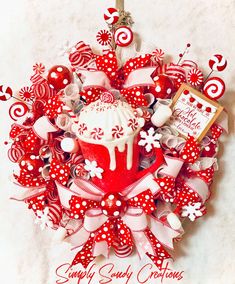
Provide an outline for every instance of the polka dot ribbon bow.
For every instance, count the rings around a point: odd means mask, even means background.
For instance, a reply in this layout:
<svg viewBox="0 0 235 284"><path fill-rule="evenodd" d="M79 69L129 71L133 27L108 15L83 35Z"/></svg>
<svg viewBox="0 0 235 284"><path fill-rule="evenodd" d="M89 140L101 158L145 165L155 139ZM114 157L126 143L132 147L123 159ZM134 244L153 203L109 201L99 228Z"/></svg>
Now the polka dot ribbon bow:
<svg viewBox="0 0 235 284"><path fill-rule="evenodd" d="M156 208L153 197L159 188L152 175L148 174L133 184L127 187L121 194L114 192L105 194L102 190L90 182L80 179L76 179L69 189L57 183L60 200L63 206L70 215L73 222L77 222L77 228L74 228L74 233L66 237L66 241L72 243L76 249L80 249L73 260L72 265L80 263L85 267L99 255L108 256L110 248L113 247L117 256L127 256L131 253L134 246L136 247L140 256L143 257L146 255L161 269L164 259L172 258L162 245L173 249L173 239L177 237L180 233L165 225L151 214Z"/></svg>
<svg viewBox="0 0 235 284"><path fill-rule="evenodd" d="M109 50L102 55L96 56L95 63L96 68L90 71L77 69L77 72L85 77L85 79L82 92L80 94L86 101L88 104L99 99L102 92L112 89L118 89L122 95L133 108L136 108L142 106L147 106L148 103L143 92L145 87L154 87L154 82L151 75L157 67L150 66L151 54L142 55L138 57L129 59L122 68L119 69L115 52Z"/></svg>

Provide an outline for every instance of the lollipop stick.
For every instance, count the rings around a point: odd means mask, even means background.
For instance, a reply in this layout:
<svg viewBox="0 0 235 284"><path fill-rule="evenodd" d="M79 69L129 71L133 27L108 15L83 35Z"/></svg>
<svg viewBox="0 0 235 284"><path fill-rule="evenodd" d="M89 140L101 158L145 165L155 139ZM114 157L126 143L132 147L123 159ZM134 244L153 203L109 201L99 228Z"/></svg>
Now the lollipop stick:
<svg viewBox="0 0 235 284"><path fill-rule="evenodd" d="M206 82L213 72L213 70L211 70L211 71L208 75L204 81L205 82Z"/></svg>
<svg viewBox="0 0 235 284"><path fill-rule="evenodd" d="M11 97L14 98L14 99L19 101L22 102L22 100L14 96ZM32 104L24 102L26 104L30 106L32 106Z"/></svg>

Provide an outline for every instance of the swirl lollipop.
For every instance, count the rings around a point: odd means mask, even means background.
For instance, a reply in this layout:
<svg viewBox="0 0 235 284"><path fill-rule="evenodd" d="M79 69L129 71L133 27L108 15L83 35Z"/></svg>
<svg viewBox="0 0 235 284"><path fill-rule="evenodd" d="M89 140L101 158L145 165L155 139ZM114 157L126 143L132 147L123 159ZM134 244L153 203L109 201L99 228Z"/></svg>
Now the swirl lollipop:
<svg viewBox="0 0 235 284"><path fill-rule="evenodd" d="M25 103L21 102L16 102L13 104L12 105L9 110L9 114L12 120L16 121L21 117L22 117L27 113L29 109L27 105Z"/></svg>
<svg viewBox="0 0 235 284"><path fill-rule="evenodd" d="M209 79L208 79L205 84L203 88L203 91L205 95L211 99L216 100L223 96L223 95L225 91L225 84L223 80L217 77L213 77Z"/></svg>
<svg viewBox="0 0 235 284"><path fill-rule="evenodd" d="M114 34L114 38L115 42L118 46L123 47L130 45L133 40L133 33L131 29L125 26L122 26L117 29L116 30Z"/></svg>
<svg viewBox="0 0 235 284"><path fill-rule="evenodd" d="M211 69L211 70L215 71L219 71L219 72L224 70L225 69L227 65L227 61L224 57L223 55L217 54L215 55L213 55L209 60L209 66Z"/></svg>

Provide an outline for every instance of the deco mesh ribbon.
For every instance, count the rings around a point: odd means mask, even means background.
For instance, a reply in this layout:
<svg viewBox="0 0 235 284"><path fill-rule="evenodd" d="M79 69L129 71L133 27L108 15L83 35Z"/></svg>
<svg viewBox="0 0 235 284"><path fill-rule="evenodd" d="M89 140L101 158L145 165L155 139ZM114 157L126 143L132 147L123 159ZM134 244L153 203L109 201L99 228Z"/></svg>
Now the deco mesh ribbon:
<svg viewBox="0 0 235 284"><path fill-rule="evenodd" d="M8 151L9 160L19 165L19 171L14 174L14 182L19 189L13 199L25 202L36 215L36 221L42 228L49 227L56 230L60 228L64 229L64 240L72 244L75 255L71 265L81 264L85 267L99 255L109 257L111 247L118 257L128 257L136 249L140 257L148 256L160 270L165 260L172 258L168 250L172 250L174 242L180 239L184 232L181 223L186 217L193 221L206 213L205 203L210 196L214 173L217 169L218 140L223 132L227 132L227 115L225 110L200 143L192 136L182 137L166 123L171 115L171 101L182 83L186 83L203 92L203 87L206 82L196 63L190 60L182 60L182 53L178 62L164 63L164 52L159 48L152 52L131 57L121 66L117 51L112 46L101 54L95 54L90 46L81 41L74 46L67 48L63 54L68 56L69 66L56 65L51 68L45 77L46 67L39 62L33 66L34 73L31 78L31 86L24 87L15 95L21 98L21 102L14 103L10 109L10 116L17 121L12 124L9 135L12 143ZM118 22L116 9L112 20L111 9L105 17L110 26L107 42L114 40L115 30L124 23ZM217 55L210 61L210 68L216 71L216 66L227 63L223 57ZM8 93L8 97L3 93L0 98L5 101L13 95L11 88L1 86L0 92ZM105 31L99 35L99 41L105 42ZM26 111L21 112L14 110L17 106ZM136 54L134 46L128 50Z"/></svg>

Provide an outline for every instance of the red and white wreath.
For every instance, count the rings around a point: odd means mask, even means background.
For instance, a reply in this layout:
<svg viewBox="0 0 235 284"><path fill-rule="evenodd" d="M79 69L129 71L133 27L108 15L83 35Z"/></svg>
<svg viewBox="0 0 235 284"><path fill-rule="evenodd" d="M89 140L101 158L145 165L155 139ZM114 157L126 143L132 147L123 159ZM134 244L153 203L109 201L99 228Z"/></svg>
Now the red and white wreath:
<svg viewBox="0 0 235 284"><path fill-rule="evenodd" d="M64 229L64 239L72 244L76 249L72 265L80 263L86 268L100 253L108 258L111 247L118 257L126 257L132 253L135 247L141 258L147 256L161 269L164 260L171 258L169 250L173 249L174 242L180 239L183 233L182 221L187 218L193 221L206 213L205 203L210 196L214 173L217 169L218 139L226 128L224 123L215 122L200 143L191 135L186 138L180 136L168 123L171 112L170 103L182 83L186 83L213 99L217 99L223 95L225 87L223 80L217 77L205 78L197 63L185 58L190 45L188 44L184 53L180 54L178 62L165 62L163 49L158 49L146 54L137 53L133 44L134 39L130 24L129 16L120 18L117 10L111 7L104 16L110 29L99 31L96 37L98 42L107 48L97 55L89 45L81 41L73 46L67 47L64 53L68 59L68 66L56 65L47 70L41 62L34 65L30 85L22 88L14 94L15 101L10 108L9 113L14 122L9 133L12 143L8 151L9 159L17 165L18 172L14 172L14 182L19 188L19 195L12 198L25 202L28 208L34 212L36 217L35 223L40 224L41 228ZM223 56L215 55L209 61L209 67L214 71L222 71L227 63ZM0 85L0 100L5 101L14 96L11 88ZM123 65L119 54L135 52ZM161 105L165 106L159 111Z"/></svg>

